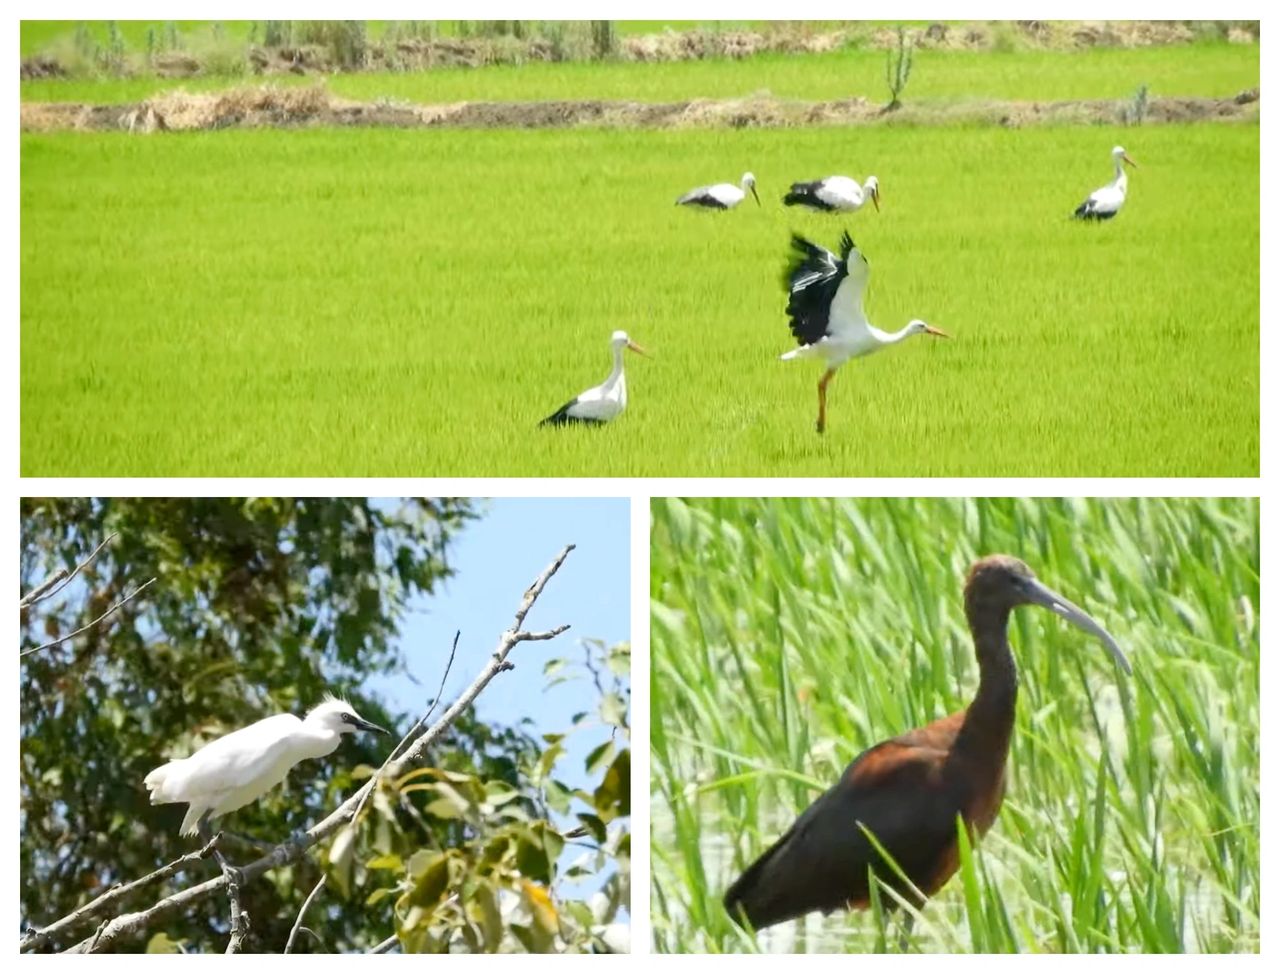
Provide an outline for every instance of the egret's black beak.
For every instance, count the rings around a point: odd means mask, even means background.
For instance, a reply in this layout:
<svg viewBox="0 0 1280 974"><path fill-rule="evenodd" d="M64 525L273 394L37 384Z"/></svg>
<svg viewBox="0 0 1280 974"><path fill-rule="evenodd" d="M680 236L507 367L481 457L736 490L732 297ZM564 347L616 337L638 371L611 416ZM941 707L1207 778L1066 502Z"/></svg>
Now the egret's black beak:
<svg viewBox="0 0 1280 974"><path fill-rule="evenodd" d="M753 183L750 188L752 194L756 201L758 206L762 205L755 186Z"/></svg>
<svg viewBox="0 0 1280 974"><path fill-rule="evenodd" d="M358 730L370 731L388 735L391 733L384 728L371 722L358 717L352 717L348 719Z"/></svg>
<svg viewBox="0 0 1280 974"><path fill-rule="evenodd" d="M1077 606L1036 579L1024 579L1024 591L1029 602L1043 606L1077 627L1097 637L1103 644L1116 662L1126 674L1132 674L1132 669L1127 659L1112 636L1090 616Z"/></svg>

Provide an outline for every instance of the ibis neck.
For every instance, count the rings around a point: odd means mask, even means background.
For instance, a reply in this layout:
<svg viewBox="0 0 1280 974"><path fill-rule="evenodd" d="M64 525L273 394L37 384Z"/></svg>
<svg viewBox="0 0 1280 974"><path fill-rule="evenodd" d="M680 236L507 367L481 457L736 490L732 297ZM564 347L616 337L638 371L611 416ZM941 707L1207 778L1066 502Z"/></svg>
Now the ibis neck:
<svg viewBox="0 0 1280 974"><path fill-rule="evenodd" d="M1016 665L1008 642L1007 631L1010 612L1009 608L982 604L965 606L973 637L980 676L977 694L968 711L959 738L992 754L1005 755L1007 751L1014 721L1018 681Z"/></svg>

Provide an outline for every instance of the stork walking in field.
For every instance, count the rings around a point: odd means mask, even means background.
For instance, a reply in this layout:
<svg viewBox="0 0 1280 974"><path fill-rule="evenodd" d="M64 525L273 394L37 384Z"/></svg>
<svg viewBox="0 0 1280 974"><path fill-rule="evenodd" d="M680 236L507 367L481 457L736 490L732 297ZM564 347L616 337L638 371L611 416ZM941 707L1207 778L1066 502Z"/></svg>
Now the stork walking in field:
<svg viewBox="0 0 1280 974"><path fill-rule="evenodd" d="M602 424L611 421L623 412L627 403L627 395L623 361L623 350L628 349L642 355L648 355L643 349L631 340L624 330L613 331L610 341L613 357L613 368L604 382L581 393L554 413L540 422L539 426L582 423L587 424Z"/></svg>
<svg viewBox="0 0 1280 974"><path fill-rule="evenodd" d="M853 179L845 176L835 175L814 181L793 183L790 190L782 201L788 206L798 205L821 211L833 212L854 212L862 208L869 199L879 212L879 192L877 176L869 176L861 186Z"/></svg>
<svg viewBox="0 0 1280 974"><path fill-rule="evenodd" d="M1125 164L1137 168L1137 164L1129 157L1123 147L1117 145L1111 152L1115 170L1115 176L1111 182L1093 192L1074 212L1074 218L1089 220L1104 220L1113 218L1119 211L1125 201L1127 190L1127 175L1123 168Z"/></svg>
<svg viewBox="0 0 1280 974"><path fill-rule="evenodd" d="M759 196L755 188L755 176L748 171L742 177L740 185L722 183L693 189L676 199L676 205L693 206L722 210L734 208L744 200L748 190L760 206Z"/></svg>
<svg viewBox="0 0 1280 974"><path fill-rule="evenodd" d="M784 278L790 294L787 309L791 330L800 347L782 355L781 359L816 358L825 361L826 369L818 384L819 411L816 427L819 434L825 431L827 385L839 367L849 359L863 357L917 334L927 334L945 338L949 335L919 319L914 319L898 332L882 332L867 321L863 307L863 296L869 276L869 265L846 230L842 237L840 256L795 234L792 238L794 253Z"/></svg>

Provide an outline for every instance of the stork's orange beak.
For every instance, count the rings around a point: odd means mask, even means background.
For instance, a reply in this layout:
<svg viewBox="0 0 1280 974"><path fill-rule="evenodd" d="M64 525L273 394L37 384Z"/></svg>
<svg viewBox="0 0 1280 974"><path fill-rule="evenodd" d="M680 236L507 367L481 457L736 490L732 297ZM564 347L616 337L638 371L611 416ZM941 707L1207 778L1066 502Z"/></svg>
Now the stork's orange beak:
<svg viewBox="0 0 1280 974"><path fill-rule="evenodd" d="M651 357L648 352L647 352L633 341L629 340L627 342L627 348L634 352L646 357Z"/></svg>
<svg viewBox="0 0 1280 974"><path fill-rule="evenodd" d="M1138 168L1138 166L1125 152L1122 156L1123 161L1132 167Z"/></svg>
<svg viewBox="0 0 1280 974"><path fill-rule="evenodd" d="M947 338L949 339L951 336L945 332L937 328L930 325L925 325L925 333L936 337Z"/></svg>

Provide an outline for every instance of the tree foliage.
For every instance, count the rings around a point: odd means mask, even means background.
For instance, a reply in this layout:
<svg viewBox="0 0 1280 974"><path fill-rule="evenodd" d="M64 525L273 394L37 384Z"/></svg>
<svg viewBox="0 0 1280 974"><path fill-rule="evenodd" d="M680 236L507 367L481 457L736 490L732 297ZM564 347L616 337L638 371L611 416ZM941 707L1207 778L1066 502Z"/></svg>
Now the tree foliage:
<svg viewBox="0 0 1280 974"><path fill-rule="evenodd" d="M357 691L365 675L402 666L394 641L411 598L432 593L449 574L450 543L476 513L468 500L393 501L326 499L31 499L21 503L21 586L24 593L58 569L76 566L113 531L117 536L58 596L22 610L20 640L24 650L76 629L153 575L158 580L141 596L80 637L23 659L21 710L21 910L24 925L40 926L190 850L177 833L182 806L150 807L140 781L157 764L271 712L304 710L329 689L347 693L363 715L389 726L408 726L419 714L394 714ZM537 905L537 888L554 904L557 840L543 783L531 777L554 747L525 728L486 725L467 712L431 756L435 768L419 768L380 786L359 821L298 865L276 869L243 890L252 950L280 951L307 893L324 870L330 882L306 918L315 935L301 938L298 950L361 950L399 932L405 949L571 948L592 943L586 924L571 937L521 939L512 932L522 914L507 899L512 890ZM323 776L295 776L282 788L234 814L234 828L260 842L276 842L322 817L381 763L386 744L356 735L344 742L344 760ZM212 895L129 949L220 951L227 932L226 900ZM428 873L435 885L443 878L482 938L433 920L422 928ZM150 899L217 874L211 862L173 880ZM486 899L490 890L506 920L496 941ZM539 873L537 843L551 866Z"/></svg>

